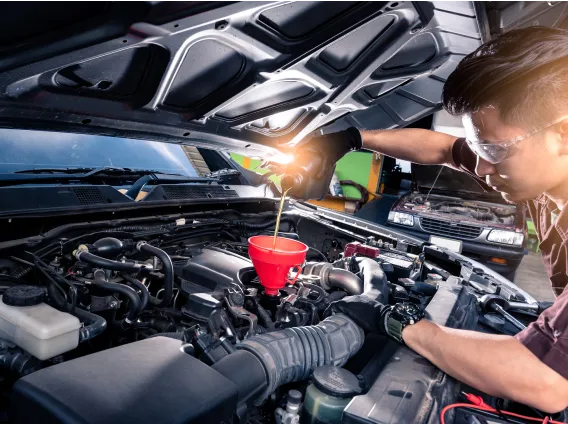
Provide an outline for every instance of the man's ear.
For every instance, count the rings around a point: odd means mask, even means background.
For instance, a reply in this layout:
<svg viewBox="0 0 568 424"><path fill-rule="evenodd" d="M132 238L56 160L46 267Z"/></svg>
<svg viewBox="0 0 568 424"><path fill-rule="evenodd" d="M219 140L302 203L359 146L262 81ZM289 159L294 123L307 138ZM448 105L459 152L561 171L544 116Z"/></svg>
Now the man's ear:
<svg viewBox="0 0 568 424"><path fill-rule="evenodd" d="M559 128L559 132L560 140L559 153L562 155L568 155L568 119L563 121L562 121L558 127Z"/></svg>

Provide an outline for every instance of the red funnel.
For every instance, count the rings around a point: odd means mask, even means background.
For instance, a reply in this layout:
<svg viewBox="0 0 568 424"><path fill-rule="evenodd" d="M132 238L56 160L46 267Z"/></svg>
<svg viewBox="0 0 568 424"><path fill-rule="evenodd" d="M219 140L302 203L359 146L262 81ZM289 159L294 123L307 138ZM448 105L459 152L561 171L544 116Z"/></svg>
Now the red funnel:
<svg viewBox="0 0 568 424"><path fill-rule="evenodd" d="M278 291L286 285L286 278L291 267L296 266L301 266L304 262L307 254L308 246L298 241L286 238L277 237L275 249L272 249L273 243L273 236L260 235L249 238L248 243L248 252L257 273L261 284L264 288L267 295L278 295Z"/></svg>

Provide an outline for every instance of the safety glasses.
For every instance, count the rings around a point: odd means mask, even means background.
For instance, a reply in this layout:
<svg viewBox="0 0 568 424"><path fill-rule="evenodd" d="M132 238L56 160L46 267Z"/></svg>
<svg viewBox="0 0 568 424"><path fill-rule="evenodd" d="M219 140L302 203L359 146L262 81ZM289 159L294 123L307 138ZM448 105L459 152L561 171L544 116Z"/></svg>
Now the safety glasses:
<svg viewBox="0 0 568 424"><path fill-rule="evenodd" d="M492 164L497 164L511 157L516 151L510 148L516 147L518 143L529 138L546 129L568 118L565 116L556 120L541 127L539 127L526 134L516 137L512 139L499 142L490 142L477 137L476 135L468 134L466 138L466 141L471 150L478 156L484 160Z"/></svg>

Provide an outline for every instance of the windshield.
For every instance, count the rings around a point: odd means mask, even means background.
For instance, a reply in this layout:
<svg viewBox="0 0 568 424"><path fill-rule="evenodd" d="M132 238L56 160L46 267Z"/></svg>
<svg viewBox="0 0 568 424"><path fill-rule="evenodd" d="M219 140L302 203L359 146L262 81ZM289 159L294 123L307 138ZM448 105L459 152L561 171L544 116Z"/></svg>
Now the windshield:
<svg viewBox="0 0 568 424"><path fill-rule="evenodd" d="M106 166L139 169L150 169L166 173L177 173L192 177L198 177L208 172L217 170L218 163L213 166L205 161L203 155L210 157L216 152L166 143L93 135L24 130L0 129L0 173L8 173L36 168L94 168ZM216 155L215 162L219 162L220 155Z"/></svg>

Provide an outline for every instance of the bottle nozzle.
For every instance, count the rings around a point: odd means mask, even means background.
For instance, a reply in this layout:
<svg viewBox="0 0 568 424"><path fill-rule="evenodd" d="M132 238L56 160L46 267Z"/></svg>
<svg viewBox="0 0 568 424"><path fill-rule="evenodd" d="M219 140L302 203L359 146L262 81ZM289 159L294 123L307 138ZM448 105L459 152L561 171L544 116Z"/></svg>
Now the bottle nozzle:
<svg viewBox="0 0 568 424"><path fill-rule="evenodd" d="M294 174L285 174L281 179L281 186L283 191L286 191L297 186L301 184L302 178L300 174L292 175Z"/></svg>

